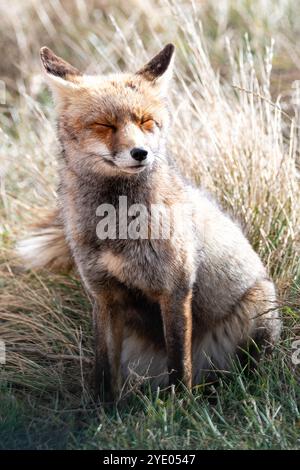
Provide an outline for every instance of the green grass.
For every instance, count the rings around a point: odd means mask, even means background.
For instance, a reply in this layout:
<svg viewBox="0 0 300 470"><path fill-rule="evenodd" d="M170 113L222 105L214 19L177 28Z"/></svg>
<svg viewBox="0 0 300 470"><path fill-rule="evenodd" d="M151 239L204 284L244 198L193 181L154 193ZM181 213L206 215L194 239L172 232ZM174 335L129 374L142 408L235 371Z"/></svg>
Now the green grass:
<svg viewBox="0 0 300 470"><path fill-rule="evenodd" d="M2 386L0 408L0 449L152 449L180 449L184 450L203 449L299 449L300 439L300 384L285 358L279 350L272 359L265 359L257 371L247 376L237 368L230 378L222 379L217 387L209 386L204 393L201 387L192 394L186 393L179 394L160 392L139 393L131 397L125 402L109 408L98 406L91 402L79 402L74 409L58 394L51 397L45 393L37 397L25 392L21 394L8 387Z"/></svg>

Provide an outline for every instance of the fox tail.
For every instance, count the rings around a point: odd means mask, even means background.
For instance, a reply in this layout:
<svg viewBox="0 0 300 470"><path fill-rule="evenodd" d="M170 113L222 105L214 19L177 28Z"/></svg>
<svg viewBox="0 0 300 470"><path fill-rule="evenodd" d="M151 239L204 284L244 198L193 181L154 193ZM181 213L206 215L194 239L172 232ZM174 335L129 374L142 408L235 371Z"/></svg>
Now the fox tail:
<svg viewBox="0 0 300 470"><path fill-rule="evenodd" d="M22 261L26 269L48 269L57 272L66 272L73 268L73 260L65 235L63 224L60 217L59 211L56 209L42 214L38 223L34 224L32 231L29 237L19 241L16 246L17 255Z"/></svg>

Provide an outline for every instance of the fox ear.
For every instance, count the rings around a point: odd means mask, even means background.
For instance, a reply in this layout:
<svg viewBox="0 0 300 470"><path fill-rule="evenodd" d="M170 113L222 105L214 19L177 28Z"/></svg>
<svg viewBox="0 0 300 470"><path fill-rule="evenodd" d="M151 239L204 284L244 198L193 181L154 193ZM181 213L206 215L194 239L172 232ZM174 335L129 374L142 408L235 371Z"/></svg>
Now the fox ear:
<svg viewBox="0 0 300 470"><path fill-rule="evenodd" d="M136 73L148 81L153 83L154 85L158 85L163 93L166 89L169 81L172 75L173 62L175 46L172 44L167 44L160 52L141 69Z"/></svg>
<svg viewBox="0 0 300 470"><path fill-rule="evenodd" d="M55 55L53 51L46 47L42 47L40 51L40 55L43 66L46 72L50 87L51 87L54 92L67 92L67 90L72 90L76 89L79 82L79 77L82 75L80 71L61 58Z"/></svg>

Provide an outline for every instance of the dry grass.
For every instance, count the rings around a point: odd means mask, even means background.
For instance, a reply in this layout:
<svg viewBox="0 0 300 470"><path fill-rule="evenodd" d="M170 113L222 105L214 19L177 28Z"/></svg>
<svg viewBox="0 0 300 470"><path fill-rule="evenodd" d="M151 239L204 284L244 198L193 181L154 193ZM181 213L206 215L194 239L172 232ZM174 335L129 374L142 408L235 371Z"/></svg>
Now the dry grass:
<svg viewBox="0 0 300 470"><path fill-rule="evenodd" d="M254 246L258 250L277 284L283 298L293 295L292 302L297 302L297 283L299 279L299 236L300 214L298 156L300 119L299 96L294 80L300 64L300 57L296 49L299 13L295 2L270 0L205 2L147 1L109 2L98 0L52 0L48 2L11 0L8 13L5 2L0 2L1 25L0 42L2 48L9 48L8 60L2 61L0 71L7 88L7 102L0 110L0 214L1 259L0 272L0 338L6 341L8 350L7 365L1 369L2 378L17 386L37 391L58 391L76 397L86 390L89 370L87 359L91 356L90 313L89 303L77 279L63 276L22 272L13 256L14 243L25 231L25 222L37 216L40 207L54 205L57 174L55 130L51 100L42 79L38 56L40 46L47 45L83 70L105 73L118 70L135 70L164 44L171 41L177 46L175 79L169 94L173 125L169 141L170 149L184 173L213 193L221 203L241 221ZM273 46L271 36L275 37L275 80L272 81ZM286 317L297 317L297 310L285 308ZM284 104L274 94L281 87L284 92ZM280 81L280 70L284 75L284 87ZM247 30L250 39L243 37Z"/></svg>

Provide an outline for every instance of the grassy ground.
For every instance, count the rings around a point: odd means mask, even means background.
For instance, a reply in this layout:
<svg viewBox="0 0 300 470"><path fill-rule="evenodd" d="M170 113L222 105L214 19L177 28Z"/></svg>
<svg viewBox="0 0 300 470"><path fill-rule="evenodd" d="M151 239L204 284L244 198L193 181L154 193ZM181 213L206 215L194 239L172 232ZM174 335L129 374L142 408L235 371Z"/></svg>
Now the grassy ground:
<svg viewBox="0 0 300 470"><path fill-rule="evenodd" d="M291 0L199 2L153 1L106 2L99 0L63 0L46 2L11 0L8 14L5 2L0 2L1 24L0 41L2 48L10 51L9 58L0 64L0 75L6 86L6 98L0 109L0 337L6 343L7 363L0 366L0 448L153 448L158 449L233 448L300 448L300 418L299 367L292 364L292 343L300 334L299 321L299 237L300 215L299 186L299 144L300 110L298 78L300 74L299 38L300 16L296 3ZM260 254L277 284L284 323L282 338L272 358L264 358L256 371L248 376L238 367L215 388L211 386L178 396L145 390L136 392L113 408L104 409L94 404L89 395L92 343L89 301L75 275L24 272L14 254L14 242L26 232L26 224L38 216L39 208L54 205L57 174L55 129L51 99L40 72L38 53L40 46L47 45L83 70L105 73L117 70L136 70L164 44L173 41L177 47L175 79L169 96L173 124L168 145L186 175L212 192L226 209L241 221L254 247Z"/></svg>
<svg viewBox="0 0 300 470"><path fill-rule="evenodd" d="M50 399L41 392L38 398L26 393L17 393L9 387L4 387L0 407L0 448L77 449L230 449L290 449L299 447L300 410L298 401L300 389L299 382L290 367L283 358L282 351L278 351L272 361L265 361L259 372L249 377L245 377L242 371L237 368L231 377L221 382L216 390L211 386L204 396L201 387L191 395L187 393L181 396L159 393L141 392L130 398L127 402L113 408L105 410L83 400L75 408L57 392Z"/></svg>

